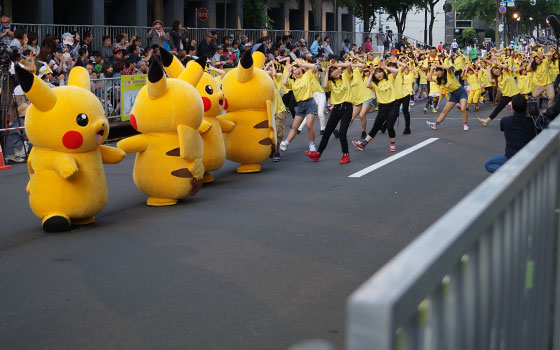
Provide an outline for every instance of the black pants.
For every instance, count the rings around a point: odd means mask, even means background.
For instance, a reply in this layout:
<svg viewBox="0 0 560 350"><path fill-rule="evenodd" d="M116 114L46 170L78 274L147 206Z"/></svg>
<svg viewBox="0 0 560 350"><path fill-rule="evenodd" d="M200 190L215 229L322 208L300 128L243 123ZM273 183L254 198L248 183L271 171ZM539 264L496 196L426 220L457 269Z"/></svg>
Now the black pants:
<svg viewBox="0 0 560 350"><path fill-rule="evenodd" d="M293 93L294 92L290 90L290 91L282 96L282 99L285 105L289 110L293 119L295 116L295 107L297 106L297 102Z"/></svg>
<svg viewBox="0 0 560 350"><path fill-rule="evenodd" d="M398 100L388 104L379 103L379 110L375 120L373 126L368 135L373 138L382 127L385 122L387 127L388 133L390 138L394 138L396 135L394 128L394 126L398 116Z"/></svg>
<svg viewBox="0 0 560 350"><path fill-rule="evenodd" d="M489 102L494 102L494 87L492 86L488 87L485 87L484 93L486 93L488 94Z"/></svg>
<svg viewBox="0 0 560 350"><path fill-rule="evenodd" d="M512 99L512 97L509 97L502 95L498 103L493 111L490 115L489 118L493 120L508 104Z"/></svg>
<svg viewBox="0 0 560 350"><path fill-rule="evenodd" d="M408 95L404 97L398 100L397 99L397 104L396 108L397 112L402 104L402 109L405 121L405 128L410 128L410 114L409 109L410 99L410 95Z"/></svg>
<svg viewBox="0 0 560 350"><path fill-rule="evenodd" d="M318 150L319 153L322 153L325 149L328 143L330 137L340 120L339 138L341 145L342 153L349 153L348 146L347 136L347 132L352 116L353 107L351 103L347 102L342 103L334 105L327 122Z"/></svg>

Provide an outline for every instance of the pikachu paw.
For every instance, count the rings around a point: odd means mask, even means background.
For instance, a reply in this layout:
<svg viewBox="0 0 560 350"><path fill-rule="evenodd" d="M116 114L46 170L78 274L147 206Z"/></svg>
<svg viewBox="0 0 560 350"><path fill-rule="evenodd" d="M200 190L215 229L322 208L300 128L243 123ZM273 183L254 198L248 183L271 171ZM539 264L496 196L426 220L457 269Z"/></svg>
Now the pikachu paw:
<svg viewBox="0 0 560 350"><path fill-rule="evenodd" d="M212 124L211 123L206 121L207 120L203 120L203 121L198 130L201 134L207 133L212 128Z"/></svg>
<svg viewBox="0 0 560 350"><path fill-rule="evenodd" d="M262 169L260 164L242 164L237 168L237 172L240 173L251 173L260 172Z"/></svg>
<svg viewBox="0 0 560 350"><path fill-rule="evenodd" d="M67 180L69 180L73 178L78 172L78 168L73 166L64 166L60 171L60 176Z"/></svg>

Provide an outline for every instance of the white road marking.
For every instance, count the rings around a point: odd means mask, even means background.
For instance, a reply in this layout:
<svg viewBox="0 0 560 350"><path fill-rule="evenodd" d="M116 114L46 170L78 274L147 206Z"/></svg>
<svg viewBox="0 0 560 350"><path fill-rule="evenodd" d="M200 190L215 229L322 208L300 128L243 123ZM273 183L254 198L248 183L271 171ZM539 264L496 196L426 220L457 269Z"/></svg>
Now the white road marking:
<svg viewBox="0 0 560 350"><path fill-rule="evenodd" d="M361 177L382 167L392 162L413 152L439 139L437 138L430 138L418 144L396 154L392 156L370 166L349 176L351 178L357 178Z"/></svg>

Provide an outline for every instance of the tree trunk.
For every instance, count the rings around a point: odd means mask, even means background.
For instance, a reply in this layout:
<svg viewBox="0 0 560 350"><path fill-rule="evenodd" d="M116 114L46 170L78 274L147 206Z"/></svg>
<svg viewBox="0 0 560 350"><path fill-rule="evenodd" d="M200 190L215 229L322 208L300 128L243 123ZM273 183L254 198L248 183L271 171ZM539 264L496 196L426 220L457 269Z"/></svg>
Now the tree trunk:
<svg viewBox="0 0 560 350"><path fill-rule="evenodd" d="M153 12L154 20L159 19L159 20L163 20L163 0L154 0L153 3Z"/></svg>
<svg viewBox="0 0 560 350"><path fill-rule="evenodd" d="M430 15L429 34L429 46L433 46L433 28L435 20L435 6L440 0L435 1L431 0L430 1L429 3L430 7Z"/></svg>
<svg viewBox="0 0 560 350"><path fill-rule="evenodd" d="M313 30L318 32L323 30L322 29L322 1L316 0L312 0L313 17L314 21Z"/></svg>

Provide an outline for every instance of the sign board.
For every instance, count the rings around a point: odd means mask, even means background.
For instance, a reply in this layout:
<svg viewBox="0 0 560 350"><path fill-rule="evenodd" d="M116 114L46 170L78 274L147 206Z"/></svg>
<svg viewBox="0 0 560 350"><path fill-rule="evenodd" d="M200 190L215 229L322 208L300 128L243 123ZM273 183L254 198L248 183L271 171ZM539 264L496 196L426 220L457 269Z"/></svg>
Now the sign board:
<svg viewBox="0 0 560 350"><path fill-rule="evenodd" d="M202 21L206 21L208 18L208 9L204 8L200 8L197 13L198 20Z"/></svg>
<svg viewBox="0 0 560 350"><path fill-rule="evenodd" d="M503 6L499 8L499 12L503 14L506 13L506 7L503 7Z"/></svg>
<svg viewBox="0 0 560 350"><path fill-rule="evenodd" d="M140 74L138 75L125 75L121 76L120 97L121 95L121 120L126 121L130 120L130 113L138 93L141 88L146 85L146 74Z"/></svg>
<svg viewBox="0 0 560 350"><path fill-rule="evenodd" d="M508 2L507 5L509 7L515 7L515 3L513 2Z"/></svg>
<svg viewBox="0 0 560 350"><path fill-rule="evenodd" d="M535 4L536 6L536 0L530 0L530 5L534 6Z"/></svg>
<svg viewBox="0 0 560 350"><path fill-rule="evenodd" d="M500 7L504 7L507 6L506 2L504 1L500 2L499 5Z"/></svg>
<svg viewBox="0 0 560 350"><path fill-rule="evenodd" d="M515 3L515 0L507 0L508 3Z"/></svg>

